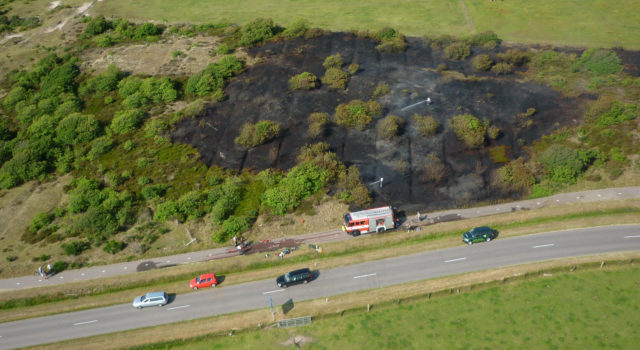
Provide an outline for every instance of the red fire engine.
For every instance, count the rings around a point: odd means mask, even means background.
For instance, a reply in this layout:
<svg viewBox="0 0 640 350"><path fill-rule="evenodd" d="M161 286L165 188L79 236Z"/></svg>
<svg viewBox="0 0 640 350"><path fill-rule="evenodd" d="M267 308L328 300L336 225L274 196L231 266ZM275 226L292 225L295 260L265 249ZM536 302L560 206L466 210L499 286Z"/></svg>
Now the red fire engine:
<svg viewBox="0 0 640 350"><path fill-rule="evenodd" d="M375 232L382 232L396 227L398 223L398 219L394 209L390 206L375 208L361 211L348 213L344 215L344 222L343 231L354 236L357 236L361 234Z"/></svg>

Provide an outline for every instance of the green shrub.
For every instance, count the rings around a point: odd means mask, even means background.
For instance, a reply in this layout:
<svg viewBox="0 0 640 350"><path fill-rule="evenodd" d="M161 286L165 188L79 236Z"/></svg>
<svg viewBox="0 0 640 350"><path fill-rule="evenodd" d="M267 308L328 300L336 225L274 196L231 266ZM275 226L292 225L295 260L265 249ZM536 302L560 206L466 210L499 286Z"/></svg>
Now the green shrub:
<svg viewBox="0 0 640 350"><path fill-rule="evenodd" d="M568 184L575 183L576 177L580 174L585 165L582 160L578 151L563 145L553 144L546 149L540 156L540 161L545 167L549 173L549 177L553 183Z"/></svg>
<svg viewBox="0 0 640 350"><path fill-rule="evenodd" d="M243 124L240 134L235 140L236 144L248 148L254 147L267 142L279 136L280 134L280 126L278 123L268 120L264 120L254 124L247 123Z"/></svg>
<svg viewBox="0 0 640 350"><path fill-rule="evenodd" d="M97 138L91 141L91 148L86 157L90 160L94 160L112 149L114 145L113 139L109 136L105 135Z"/></svg>
<svg viewBox="0 0 640 350"><path fill-rule="evenodd" d="M176 202L177 211L189 220L198 218L204 215L203 205L204 203L204 195L199 191L195 190L183 194Z"/></svg>
<svg viewBox="0 0 640 350"><path fill-rule="evenodd" d="M74 98L70 98L65 100L65 101L58 105L53 115L58 118L63 118L71 114L76 113L81 111L81 106L80 101Z"/></svg>
<svg viewBox="0 0 640 350"><path fill-rule="evenodd" d="M300 203L302 199L306 198L319 190L324 186L328 176L328 171L312 163L303 163L293 168L280 182L277 186L269 189L263 194L262 201L263 205L270 209L273 214L279 215L283 215L289 210L295 209Z"/></svg>
<svg viewBox="0 0 640 350"><path fill-rule="evenodd" d="M222 228L216 233L214 237L215 241L219 243L223 243L227 241L233 237L249 229L250 225L249 220L245 217L230 216L229 218L225 220L222 224Z"/></svg>
<svg viewBox="0 0 640 350"><path fill-rule="evenodd" d="M323 67L327 70L331 68L335 68L340 69L343 65L344 64L341 56L338 52L337 54L326 57L323 63Z"/></svg>
<svg viewBox="0 0 640 350"><path fill-rule="evenodd" d="M69 145L74 145L79 143L88 142L96 138L100 132L100 125L93 115L85 115L78 113L74 113L61 120L55 130L56 134L56 140L62 144Z"/></svg>
<svg viewBox="0 0 640 350"><path fill-rule="evenodd" d="M134 32L133 36L135 39L148 40L150 37L162 34L163 28L159 26L154 25L153 23L147 22L138 27Z"/></svg>
<svg viewBox="0 0 640 350"><path fill-rule="evenodd" d="M516 190L521 191L528 190L534 184L535 180L533 173L527 166L523 158L519 158L519 159L511 161L497 170L497 178L496 180L498 185L509 190Z"/></svg>
<svg viewBox="0 0 640 350"><path fill-rule="evenodd" d="M327 85L332 88L339 89L345 89L350 76L348 72L343 71L338 68L328 68L325 73L322 79L322 83Z"/></svg>
<svg viewBox="0 0 640 350"><path fill-rule="evenodd" d="M126 243L119 241L113 240L111 240L107 242L103 248L105 252L113 255L121 251L126 247Z"/></svg>
<svg viewBox="0 0 640 350"><path fill-rule="evenodd" d="M359 71L360 67L359 64L355 63L351 63L348 67L348 71L350 75L354 75L355 74Z"/></svg>
<svg viewBox="0 0 640 350"><path fill-rule="evenodd" d="M94 41L98 47L104 48L112 46L116 43L113 37L105 34L106 35L101 35L94 38Z"/></svg>
<svg viewBox="0 0 640 350"><path fill-rule="evenodd" d="M390 140L401 133L404 122L404 120L394 115L389 115L377 122L377 134L378 138L386 140Z"/></svg>
<svg viewBox="0 0 640 350"><path fill-rule="evenodd" d="M189 95L202 96L207 95L220 90L224 87L227 79L240 72L243 68L243 63L234 56L232 55L223 56L218 62L211 64L201 72L197 73L189 78L184 91Z"/></svg>
<svg viewBox="0 0 640 350"><path fill-rule="evenodd" d="M128 152L132 150L137 146L135 142L132 140L126 140L123 145L123 149Z"/></svg>
<svg viewBox="0 0 640 350"><path fill-rule="evenodd" d="M491 66L491 72L492 72L497 75L504 75L512 73L513 69L513 67L510 63L504 62L498 62L500 63L496 63L492 68Z"/></svg>
<svg viewBox="0 0 640 350"><path fill-rule="evenodd" d="M318 137L323 135L325 131L326 125L329 123L330 119L329 115L326 113L321 113L317 112L313 113L309 116L309 135L312 137Z"/></svg>
<svg viewBox="0 0 640 350"><path fill-rule="evenodd" d="M176 204L173 200L166 200L158 205L154 213L154 220L157 221L163 222L177 215L178 213L178 208Z"/></svg>
<svg viewBox="0 0 640 350"><path fill-rule="evenodd" d="M636 105L629 103L623 103L619 101L615 101L612 105L610 109L599 117L596 122L598 126L604 127L612 125L617 125L629 120L633 120L637 118L640 112L640 108Z"/></svg>
<svg viewBox="0 0 640 350"><path fill-rule="evenodd" d="M240 32L240 36L239 43L242 46L253 46L253 45L267 40L271 38L276 35L279 29L276 25L275 27L273 20L269 19L258 18L254 20L243 26Z"/></svg>
<svg viewBox="0 0 640 350"><path fill-rule="evenodd" d="M495 33L491 31L487 31L475 34L468 38L467 41L471 46L480 47L486 50L490 50L494 49L498 45L499 45L501 41Z"/></svg>
<svg viewBox="0 0 640 350"><path fill-rule="evenodd" d="M490 57L489 55L483 54L479 54L472 59L472 65L475 70L480 71L487 71L492 68L490 67L493 65L493 61Z"/></svg>
<svg viewBox="0 0 640 350"><path fill-rule="evenodd" d="M61 248L62 248L65 254L71 256L71 255L76 256L87 250L91 247L90 243L87 241L72 241L70 242L61 244ZM54 265L54 269L55 271L55 267Z"/></svg>
<svg viewBox="0 0 640 350"><path fill-rule="evenodd" d="M346 104L341 104L336 107L335 118L336 124L337 124L343 127L349 127L356 128L360 130L364 130L374 117L380 114L381 110L381 106L377 102L373 101L364 102L360 100L353 100Z"/></svg>
<svg viewBox="0 0 640 350"><path fill-rule="evenodd" d="M285 38L290 39L296 38L305 35L308 29L308 21L304 19L298 19L289 25L282 33Z"/></svg>
<svg viewBox="0 0 640 350"><path fill-rule="evenodd" d="M145 115L144 112L138 109L127 109L129 110L117 111L112 121L111 126L112 131L118 134L124 134L133 131L137 129L141 123Z"/></svg>
<svg viewBox="0 0 640 350"><path fill-rule="evenodd" d="M169 186L165 184L158 184L156 185L152 185L143 187L141 191L142 196L147 200L164 197Z"/></svg>
<svg viewBox="0 0 640 350"><path fill-rule="evenodd" d="M407 45L404 36L401 35L391 40L386 40L376 46L377 50L382 53L401 53L406 49Z"/></svg>
<svg viewBox="0 0 640 350"><path fill-rule="evenodd" d="M84 31L84 33L90 36L94 36L103 33L111 28L111 23L102 15L91 19L88 23Z"/></svg>
<svg viewBox="0 0 640 350"><path fill-rule="evenodd" d="M486 131L487 131L488 125L471 114L466 114L462 115L456 115L451 120L451 127L461 141L462 140L468 147L475 148L484 144Z"/></svg>
<svg viewBox="0 0 640 350"><path fill-rule="evenodd" d="M207 200L210 202L215 199L215 204L212 210L212 218L216 224L222 224L233 212L241 202L244 194L244 190L240 181L236 179L230 179L221 186L220 191L216 194L210 192Z"/></svg>
<svg viewBox="0 0 640 350"><path fill-rule="evenodd" d="M231 53L231 50L227 44L223 43L217 47L215 51L217 55L226 55Z"/></svg>
<svg viewBox="0 0 640 350"><path fill-rule="evenodd" d="M51 213L44 212L40 212L33 218L30 225L28 229L31 233L35 233L41 229L41 228L45 227L51 223L53 221L54 217Z"/></svg>
<svg viewBox="0 0 640 350"><path fill-rule="evenodd" d="M510 49L503 53L499 53L498 56L500 59L514 66L520 66L529 61L529 55L525 52L519 49L515 48L516 49Z"/></svg>
<svg viewBox="0 0 640 350"><path fill-rule="evenodd" d="M41 81L40 96L41 99L45 98L54 97L63 93L73 93L77 85L75 79L81 73L77 64L78 60L77 58L73 58L63 64L52 69Z"/></svg>
<svg viewBox="0 0 640 350"><path fill-rule="evenodd" d="M576 71L583 67L583 68L592 73L600 75L619 73L623 68L622 62L615 52L611 50L596 48L590 48L583 52L580 58L573 65L572 70Z"/></svg>
<svg viewBox="0 0 640 350"><path fill-rule="evenodd" d="M5 257L8 262L12 262L18 259L18 257L13 255L9 255Z"/></svg>
<svg viewBox="0 0 640 350"><path fill-rule="evenodd" d="M490 139L495 140L500 134L501 130L497 127L493 125L491 125L487 130L487 135L488 135Z"/></svg>
<svg viewBox="0 0 640 350"><path fill-rule="evenodd" d="M310 90L318 86L318 81L317 77L313 74L308 72L304 72L292 77L289 81L290 88L293 90Z"/></svg>
<svg viewBox="0 0 640 350"><path fill-rule="evenodd" d="M6 96L3 101L3 106L8 110L13 110L16 104L21 101L25 101L29 98L30 94L24 87L20 86L15 86L17 87L12 88Z"/></svg>
<svg viewBox="0 0 640 350"><path fill-rule="evenodd" d="M460 42L456 42L449 45L445 48L445 54L448 59L453 60L462 60L469 56L471 52L468 44Z"/></svg>
<svg viewBox="0 0 640 350"><path fill-rule="evenodd" d="M375 98L388 94L390 90L389 85L385 83L382 83L377 85L375 91L374 89L373 98Z"/></svg>
<svg viewBox="0 0 640 350"><path fill-rule="evenodd" d="M418 132L422 136L433 136L437 131L440 125L434 117L430 116L422 116L415 113L412 118L415 126Z"/></svg>
<svg viewBox="0 0 640 350"><path fill-rule="evenodd" d="M63 271L68 267L68 263L64 261L55 261L52 266L54 273L59 273Z"/></svg>

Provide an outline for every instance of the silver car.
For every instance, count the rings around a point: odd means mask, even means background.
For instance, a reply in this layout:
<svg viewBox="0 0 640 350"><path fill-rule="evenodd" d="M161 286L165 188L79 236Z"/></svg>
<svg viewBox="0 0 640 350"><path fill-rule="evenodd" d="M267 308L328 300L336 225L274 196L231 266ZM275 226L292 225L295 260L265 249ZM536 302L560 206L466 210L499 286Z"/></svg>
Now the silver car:
<svg viewBox="0 0 640 350"><path fill-rule="evenodd" d="M167 293L163 292L150 292L145 295L137 297L133 300L132 306L139 309L144 307L153 306L162 306L168 303Z"/></svg>

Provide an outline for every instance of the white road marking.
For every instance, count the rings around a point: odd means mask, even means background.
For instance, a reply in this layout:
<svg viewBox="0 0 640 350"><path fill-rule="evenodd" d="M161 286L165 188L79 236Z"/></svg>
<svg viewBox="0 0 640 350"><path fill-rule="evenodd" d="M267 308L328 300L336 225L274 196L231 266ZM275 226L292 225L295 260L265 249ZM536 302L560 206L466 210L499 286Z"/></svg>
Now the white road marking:
<svg viewBox="0 0 640 350"><path fill-rule="evenodd" d="M85 273L81 273L81 276L85 276Z"/></svg>
<svg viewBox="0 0 640 350"><path fill-rule="evenodd" d="M75 326L81 325L95 323L99 321L97 320L91 320L93 321L89 321L76 323L72 324Z"/></svg>
<svg viewBox="0 0 640 350"><path fill-rule="evenodd" d="M635 235L633 236L624 236L624 238L640 238L640 235Z"/></svg>
<svg viewBox="0 0 640 350"><path fill-rule="evenodd" d="M531 247L534 248L532 249L547 247L554 246L554 244L545 244L543 245L539 245Z"/></svg>
<svg viewBox="0 0 640 350"><path fill-rule="evenodd" d="M177 309L186 308L191 306L189 305L184 305L182 306L178 306L165 309L168 310L166 311Z"/></svg>
<svg viewBox="0 0 640 350"><path fill-rule="evenodd" d="M123 269L125 270L128 269L127 265L126 267L125 265Z"/></svg>
<svg viewBox="0 0 640 350"><path fill-rule="evenodd" d="M355 279L369 277L374 276L377 274L375 273L371 273L373 274L369 274L352 277Z"/></svg>
<svg viewBox="0 0 640 350"><path fill-rule="evenodd" d="M107 271L105 270L100 271L103 273L104 273Z"/></svg>
<svg viewBox="0 0 640 350"><path fill-rule="evenodd" d="M464 258L460 258L448 260L444 261L444 263L448 263L453 262L466 260L466 257L462 257Z"/></svg>
<svg viewBox="0 0 640 350"><path fill-rule="evenodd" d="M273 293L282 292L285 290L283 289L278 289L280 290L276 290L265 292L263 292L263 295Z"/></svg>

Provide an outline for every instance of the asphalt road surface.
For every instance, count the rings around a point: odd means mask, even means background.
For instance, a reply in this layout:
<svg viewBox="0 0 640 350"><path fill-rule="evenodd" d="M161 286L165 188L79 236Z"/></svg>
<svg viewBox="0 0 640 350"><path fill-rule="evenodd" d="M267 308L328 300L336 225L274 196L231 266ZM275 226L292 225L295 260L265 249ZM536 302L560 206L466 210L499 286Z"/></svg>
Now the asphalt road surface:
<svg viewBox="0 0 640 350"><path fill-rule="evenodd" d="M381 260L327 270L316 271L316 276L313 282L285 288L277 288L273 279L200 291L176 296L168 305L138 310L133 308L130 300L126 304L11 322L0 324L0 349L8 349L95 335L253 309L269 307L269 296L273 299L274 306L279 306L290 299L294 302L433 278L443 276L545 260L612 252L640 250L640 225L621 225L605 227L572 230L502 239L498 237L495 241Z"/></svg>

